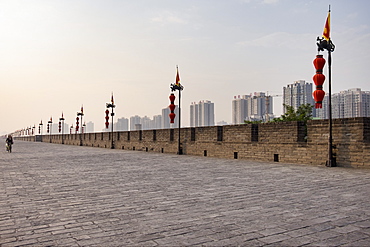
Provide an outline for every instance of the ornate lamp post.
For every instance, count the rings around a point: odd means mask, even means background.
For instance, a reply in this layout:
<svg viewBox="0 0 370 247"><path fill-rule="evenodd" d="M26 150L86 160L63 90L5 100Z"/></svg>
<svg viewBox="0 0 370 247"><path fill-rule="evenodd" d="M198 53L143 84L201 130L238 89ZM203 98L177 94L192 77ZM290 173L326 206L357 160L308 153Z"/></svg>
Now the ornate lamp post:
<svg viewBox="0 0 370 247"><path fill-rule="evenodd" d="M172 92L176 91L177 89L179 92L179 116L178 137L178 150L177 154L180 155L182 154L181 143L181 91L182 91L184 87L180 84L180 79L179 75L178 66L176 66L177 73L176 76L176 80L175 84L170 84L170 88ZM174 117L172 109L171 110L170 116L171 120L171 124L174 118ZM170 99L174 96L174 94L171 94ZM172 106L173 102L173 100L171 103ZM174 98L173 99L174 101ZM174 110L174 107L173 108Z"/></svg>
<svg viewBox="0 0 370 247"><path fill-rule="evenodd" d="M78 127L79 120L79 116L82 124L83 121L82 120L84 115L83 111L83 107L82 105L81 110L80 112L77 112L77 116L76 121L77 119L76 126L76 133L78 132L79 126ZM82 129L81 127L80 136L80 146L83 146L82 139Z"/></svg>
<svg viewBox="0 0 370 247"><path fill-rule="evenodd" d="M42 119L41 122L39 124L39 133L41 136L40 142L41 141L42 143L42 138L43 126Z"/></svg>
<svg viewBox="0 0 370 247"><path fill-rule="evenodd" d="M336 166L336 161L333 157L333 150L332 127L332 121L331 88L331 66L332 62L331 53L335 50L335 46L332 42L330 36L330 4L329 6L329 10L325 25L323 34L321 38L317 37L318 52L326 50L328 51L328 85L329 89L328 98L329 132L329 139L328 144L329 148L328 153L328 159L325 166L332 167ZM316 91L320 91L319 87L320 85L317 85L317 89L314 93L315 100L318 100L316 104L316 108L320 108L321 103L319 99L324 97L321 92L315 93ZM324 63L318 66L316 74L321 74L320 73L320 67L321 69L321 73L324 65L325 61L315 63L316 59L315 58L314 64L316 68L318 63ZM315 76L314 77L315 85L317 80L320 84L320 80L321 81L325 80L325 77L317 78L315 82ZM318 55L317 58L322 59L322 55ZM321 89L322 91L322 83L321 85Z"/></svg>
<svg viewBox="0 0 370 247"><path fill-rule="evenodd" d="M111 149L115 149L114 138L113 139L114 124L113 120L114 116L114 107L115 109L113 94L112 92L111 102L110 103L106 103L106 121L106 128L110 127L109 126L109 121L108 123L109 117L109 108L111 108L111 114L110 114L112 118L111 121Z"/></svg>
<svg viewBox="0 0 370 247"><path fill-rule="evenodd" d="M62 132L62 144L64 144L64 124L65 118L63 116L63 111L62 113L62 117L60 118L59 119L59 132L63 131Z"/></svg>
<svg viewBox="0 0 370 247"><path fill-rule="evenodd" d="M48 128L49 134L50 144L52 142L51 138L52 128L52 116L48 122Z"/></svg>

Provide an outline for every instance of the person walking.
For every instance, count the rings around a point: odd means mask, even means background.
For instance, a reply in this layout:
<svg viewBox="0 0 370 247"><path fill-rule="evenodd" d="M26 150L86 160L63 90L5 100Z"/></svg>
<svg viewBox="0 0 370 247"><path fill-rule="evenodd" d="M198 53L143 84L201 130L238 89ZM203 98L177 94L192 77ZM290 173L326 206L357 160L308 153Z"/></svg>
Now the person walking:
<svg viewBox="0 0 370 247"><path fill-rule="evenodd" d="M11 135L7 135L9 136L6 138L6 149L10 154L12 151L12 145L14 144L13 139Z"/></svg>

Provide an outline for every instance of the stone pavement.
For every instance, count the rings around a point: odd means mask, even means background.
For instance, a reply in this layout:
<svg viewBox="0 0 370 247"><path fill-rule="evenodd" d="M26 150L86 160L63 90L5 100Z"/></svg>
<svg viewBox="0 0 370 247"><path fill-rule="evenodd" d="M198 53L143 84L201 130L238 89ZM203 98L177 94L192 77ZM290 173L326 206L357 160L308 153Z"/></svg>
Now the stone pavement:
<svg viewBox="0 0 370 247"><path fill-rule="evenodd" d="M41 143L15 142L13 154L0 151L0 246L196 246L370 246L370 170L362 170L305 166L276 163L266 163L163 154L138 151L115 150Z"/></svg>

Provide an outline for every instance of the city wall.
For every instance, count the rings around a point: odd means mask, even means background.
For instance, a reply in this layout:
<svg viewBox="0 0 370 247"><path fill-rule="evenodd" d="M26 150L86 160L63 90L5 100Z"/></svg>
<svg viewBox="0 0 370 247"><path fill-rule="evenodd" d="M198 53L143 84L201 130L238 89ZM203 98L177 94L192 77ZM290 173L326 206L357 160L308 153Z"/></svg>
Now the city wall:
<svg viewBox="0 0 370 247"><path fill-rule="evenodd" d="M328 120L312 120L307 122L307 127L301 122L288 122L234 125L188 128L181 128L181 149L183 154L233 159L241 159L261 161L292 163L298 164L325 165L328 154ZM333 150L338 167L370 168L370 118L350 118L346 119L333 119ZM113 133L114 144L116 149L166 153L178 153L178 129L158 129L154 130L124 131ZM19 137L15 139L29 141L38 141L49 142L58 144L75 145L103 148L111 148L112 136L110 132L98 133L51 135Z"/></svg>

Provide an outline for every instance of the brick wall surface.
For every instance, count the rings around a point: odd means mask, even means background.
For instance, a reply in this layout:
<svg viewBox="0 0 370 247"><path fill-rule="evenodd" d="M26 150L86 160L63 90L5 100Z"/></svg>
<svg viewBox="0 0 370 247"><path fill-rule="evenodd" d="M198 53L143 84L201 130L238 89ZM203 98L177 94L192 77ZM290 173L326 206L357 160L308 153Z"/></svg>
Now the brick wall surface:
<svg viewBox="0 0 370 247"><path fill-rule="evenodd" d="M182 154L225 158L234 159L232 158L266 161L272 161L288 163L319 165L325 165L328 154L328 140L329 134L328 120L310 120L306 126L301 122L283 122L277 123L249 124L218 126L190 128L182 128L180 134ZM80 145L93 147L112 148L112 137L116 149L143 151L151 152L172 153L178 153L178 129L159 129L152 130L114 132L112 136L110 132L64 135L42 135L42 141L70 145ZM333 119L333 137L334 153L338 166L361 168L370 168L370 118L350 118L346 119ZM16 137L16 139L35 141L35 136Z"/></svg>

